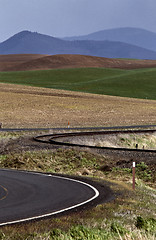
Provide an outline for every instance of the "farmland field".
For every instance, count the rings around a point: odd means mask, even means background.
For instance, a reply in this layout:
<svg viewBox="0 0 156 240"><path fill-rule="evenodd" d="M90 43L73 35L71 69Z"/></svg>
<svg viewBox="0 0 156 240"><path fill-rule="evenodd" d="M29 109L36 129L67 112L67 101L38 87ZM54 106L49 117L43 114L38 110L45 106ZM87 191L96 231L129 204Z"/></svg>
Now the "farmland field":
<svg viewBox="0 0 156 240"><path fill-rule="evenodd" d="M71 127L100 126L135 125L142 124L140 125L149 124L156 124L155 111L156 113L156 101L152 100L118 97L94 94L83 93L52 89L10 84L0 83L0 122L2 122L2 127L67 127L68 121L69 121Z"/></svg>
<svg viewBox="0 0 156 240"><path fill-rule="evenodd" d="M26 85L40 87L58 89L91 93L116 96L125 97L156 100L156 69L154 68L145 69L129 70L114 69L98 68L81 68L77 69L56 69L50 70L11 72L0 72L0 83L9 83Z"/></svg>
<svg viewBox="0 0 156 240"><path fill-rule="evenodd" d="M154 161L148 165L148 158L142 162L138 163L136 191L132 191L131 172L129 165L134 158L125 156L101 155L87 151L82 151L78 149L49 149L49 146L38 146L32 140L32 136L38 135L38 131L30 132L22 132L1 132L0 136L1 144L1 151L0 162L1 168L10 168L57 173L64 173L78 176L85 175L87 172L88 177L106 184L115 192L116 198L112 201L105 204L101 204L94 208L53 219L44 220L23 225L7 226L2 228L0 234L0 239L73 239L78 239L82 236L83 239L99 239L116 240L120 239L153 240L155 236L155 229L156 225L154 208L155 204L155 166ZM0 121L3 127L13 128L54 127L67 127L68 121L70 122L70 127L92 127L126 125L137 125L156 124L156 119L155 115L156 109L156 69L129 70L94 68L88 68L84 69L71 69L36 71L14 72L0 72ZM151 148L151 138L146 135L147 141ZM133 144L134 138L129 136L130 143ZM124 138L124 143L127 143L126 138ZM143 224L138 226L139 221ZM135 141L140 139L135 137Z"/></svg>

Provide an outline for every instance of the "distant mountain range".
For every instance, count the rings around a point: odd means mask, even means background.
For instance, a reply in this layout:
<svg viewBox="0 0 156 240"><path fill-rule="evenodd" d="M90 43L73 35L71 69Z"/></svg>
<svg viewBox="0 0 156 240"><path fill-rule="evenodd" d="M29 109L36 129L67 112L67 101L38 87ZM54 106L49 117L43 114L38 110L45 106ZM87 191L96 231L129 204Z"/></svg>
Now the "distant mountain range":
<svg viewBox="0 0 156 240"><path fill-rule="evenodd" d="M110 40L103 40L102 37L103 34L98 38L100 32L95 33L88 35L89 36L87 40L83 40L86 36L80 37L79 36L80 40L75 40L71 41L74 37L67 40L63 39L56 38L46 35L40 34L36 32L24 31L16 34L0 44L0 54L48 54L52 55L59 54L77 54L95 56L110 58L123 58L146 59L156 59L156 52L145 48L141 47L141 43L137 45L126 43L123 41L128 41L128 33L130 30L129 36L129 40L134 38L134 42L135 42L135 36L138 36L141 31L143 37L142 31L148 35L146 30L134 29L136 33L133 37L131 36L132 32L130 28L125 28L125 32L127 32L127 38L123 39L119 39L119 35L123 29L106 30L104 31L112 32L108 34L113 38ZM152 33L151 36L149 33L149 38L152 43L153 40L153 49L154 47L154 38L156 44L156 34ZM142 40L142 42L150 42L148 41ZM114 31L114 37L112 36ZM92 36L95 39L91 39ZM141 37L140 38L140 42L141 42ZM139 37L136 38L139 39Z"/></svg>
<svg viewBox="0 0 156 240"><path fill-rule="evenodd" d="M79 36L67 37L63 39L66 40L89 40L102 41L106 40L111 41L117 41L126 43L138 46L144 48L149 49L153 51L156 51L156 33L142 29L138 28L132 28L129 27L125 28L119 28L104 30L95 32L87 35Z"/></svg>

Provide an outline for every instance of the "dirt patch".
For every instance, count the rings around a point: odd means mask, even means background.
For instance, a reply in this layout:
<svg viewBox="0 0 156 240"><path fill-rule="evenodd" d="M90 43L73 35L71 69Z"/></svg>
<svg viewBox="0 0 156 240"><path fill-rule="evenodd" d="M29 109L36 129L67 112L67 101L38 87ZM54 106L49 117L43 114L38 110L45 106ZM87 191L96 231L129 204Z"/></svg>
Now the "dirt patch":
<svg viewBox="0 0 156 240"><path fill-rule="evenodd" d="M126 60L119 59L107 58L90 56L82 55L73 55L69 54L61 55L51 55L27 54L15 55L0 55L0 71L18 71L41 70L55 69L62 68L84 68L88 67L103 68L111 68L128 69L151 68L156 67L156 60L132 60L124 59Z"/></svg>

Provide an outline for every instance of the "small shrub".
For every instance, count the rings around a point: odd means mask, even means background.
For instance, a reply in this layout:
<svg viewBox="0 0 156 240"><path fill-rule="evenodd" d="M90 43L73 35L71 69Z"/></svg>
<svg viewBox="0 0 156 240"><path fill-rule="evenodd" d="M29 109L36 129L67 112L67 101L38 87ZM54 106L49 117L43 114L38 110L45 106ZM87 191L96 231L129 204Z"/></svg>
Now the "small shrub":
<svg viewBox="0 0 156 240"><path fill-rule="evenodd" d="M54 229L50 232L50 236L52 239L56 238L60 239L58 238L62 235L62 231L59 229Z"/></svg>
<svg viewBox="0 0 156 240"><path fill-rule="evenodd" d="M138 216L136 220L136 224L135 224L137 228L142 229L143 229L148 232L152 232L152 233L156 232L156 220L153 218L144 219L143 217L139 216Z"/></svg>
<svg viewBox="0 0 156 240"><path fill-rule="evenodd" d="M89 237L90 233L89 229L88 229L83 226L75 226L77 227L72 227L70 231L70 234L73 239L85 239Z"/></svg>
<svg viewBox="0 0 156 240"><path fill-rule="evenodd" d="M146 181L151 180L152 176L151 177L151 172L152 171L148 170L148 166L143 162L142 162L136 165L136 174L142 179Z"/></svg>
<svg viewBox="0 0 156 240"><path fill-rule="evenodd" d="M123 234L127 233L127 230L122 226L118 223L117 222L113 222L111 225L111 232L123 235Z"/></svg>
<svg viewBox="0 0 156 240"><path fill-rule="evenodd" d="M1 230L0 235L0 240L4 239L5 235Z"/></svg>
<svg viewBox="0 0 156 240"><path fill-rule="evenodd" d="M140 171L144 171L148 169L148 167L144 162L140 162L142 163L137 164L137 169Z"/></svg>

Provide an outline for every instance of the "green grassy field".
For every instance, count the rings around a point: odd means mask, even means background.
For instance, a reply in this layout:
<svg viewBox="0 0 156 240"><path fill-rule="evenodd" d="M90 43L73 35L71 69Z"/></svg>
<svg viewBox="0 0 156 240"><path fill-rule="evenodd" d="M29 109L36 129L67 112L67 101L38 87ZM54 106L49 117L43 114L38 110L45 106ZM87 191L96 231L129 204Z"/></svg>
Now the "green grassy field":
<svg viewBox="0 0 156 240"><path fill-rule="evenodd" d="M126 70L115 69L93 68L83 68L79 69L59 69L39 71L13 72L0 72L0 82L7 83L20 84L41 87L59 89L101 94L117 96L126 97L140 98L145 99L151 99L156 100L156 68L148 69Z"/></svg>

